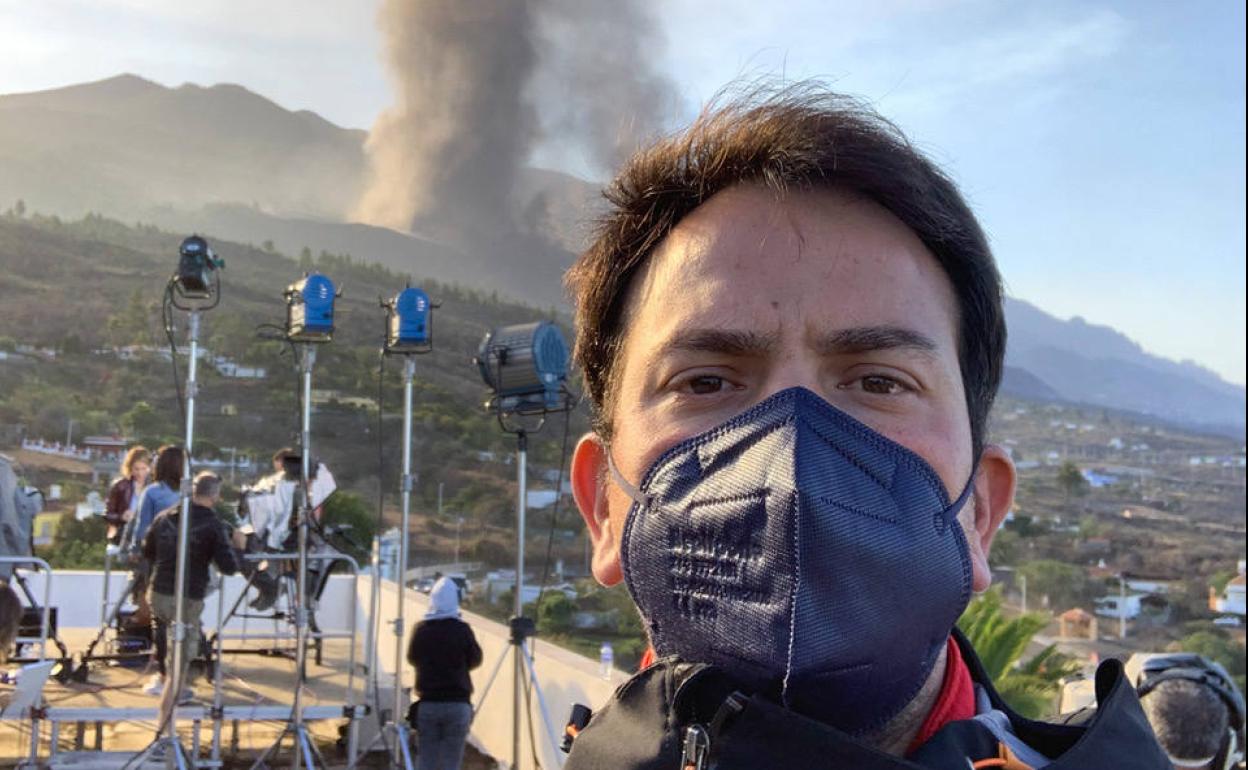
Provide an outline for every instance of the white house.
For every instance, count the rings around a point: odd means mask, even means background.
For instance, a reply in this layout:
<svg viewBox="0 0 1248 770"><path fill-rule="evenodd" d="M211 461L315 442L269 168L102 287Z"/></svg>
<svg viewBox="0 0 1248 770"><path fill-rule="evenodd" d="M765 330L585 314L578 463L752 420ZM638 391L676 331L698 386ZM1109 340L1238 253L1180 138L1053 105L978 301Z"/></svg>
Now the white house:
<svg viewBox="0 0 1248 770"><path fill-rule="evenodd" d="M1220 597L1211 592L1210 603L1211 609L1218 613L1242 616L1246 616L1245 603L1245 576L1244 563L1242 559L1239 563L1239 574L1229 582Z"/></svg>
<svg viewBox="0 0 1248 770"><path fill-rule="evenodd" d="M1095 614L1104 617L1134 619L1140 615L1142 595L1128 595L1124 596L1110 595L1095 600Z"/></svg>

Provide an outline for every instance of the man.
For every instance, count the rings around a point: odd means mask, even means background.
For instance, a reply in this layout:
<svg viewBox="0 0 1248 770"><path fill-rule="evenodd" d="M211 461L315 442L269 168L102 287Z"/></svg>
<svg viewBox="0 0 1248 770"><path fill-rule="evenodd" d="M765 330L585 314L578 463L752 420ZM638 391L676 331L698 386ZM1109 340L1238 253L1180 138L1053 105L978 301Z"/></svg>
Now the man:
<svg viewBox="0 0 1248 770"><path fill-rule="evenodd" d="M988 550L1014 496L1015 471L1007 453L986 440L988 414L1001 378L1005 333L1000 279L983 232L952 183L886 122L856 103L808 86L753 95L706 112L689 130L634 155L606 194L612 206L567 280L577 302L577 355L595 411L595 432L579 441L572 463L572 489L594 545L593 572L603 585L626 582L660 660L636 676L575 740L567 768L967 768L1164 768L1164 759L1117 664L1106 664L1102 708L1087 727L1039 725L1015 717L993 691L967 642L951 629L972 594L989 586Z"/></svg>
<svg viewBox="0 0 1248 770"><path fill-rule="evenodd" d="M228 575L238 572L238 564L228 536L213 508L220 498L221 479L208 470L196 475L192 486L183 613L184 629L180 672L171 669L173 651L165 635L176 619L176 580L180 507L175 507L158 514L143 538L143 555L153 566L147 595L153 617L153 634L161 654L166 656L165 669L168 679L184 688L180 692L168 682L164 684L161 703L161 721L162 725L176 702L187 702L191 692L184 687L190 654L199 647L192 640L198 641L199 627L209 575L208 566L213 563L221 573ZM241 548L243 539L236 529L233 546Z"/></svg>
<svg viewBox="0 0 1248 770"><path fill-rule="evenodd" d="M1244 767L1243 733L1245 712L1243 696L1228 673L1220 664L1193 653L1136 654L1125 664L1128 677L1135 683L1144 711L1162 747L1177 770L1230 770Z"/></svg>
<svg viewBox="0 0 1248 770"><path fill-rule="evenodd" d="M255 536L248 541L247 549L249 553L292 551L296 548L298 516L296 510L299 500L298 490L301 476L301 455L294 449L288 447L278 450L272 457L273 473L260 479L254 486L245 491L239 513L247 518L244 529ZM327 546L318 533L324 503L336 489L336 482L324 463L313 461L310 466L311 474L309 489L312 506L313 537L309 544L310 552L317 553ZM258 596L251 604L252 608L262 611L269 609L277 601L279 590L278 579L270 574L265 562L253 568L250 562L243 565L246 570L254 570L253 584L257 587ZM314 566L311 585L313 594L318 600L324 588L327 574Z"/></svg>

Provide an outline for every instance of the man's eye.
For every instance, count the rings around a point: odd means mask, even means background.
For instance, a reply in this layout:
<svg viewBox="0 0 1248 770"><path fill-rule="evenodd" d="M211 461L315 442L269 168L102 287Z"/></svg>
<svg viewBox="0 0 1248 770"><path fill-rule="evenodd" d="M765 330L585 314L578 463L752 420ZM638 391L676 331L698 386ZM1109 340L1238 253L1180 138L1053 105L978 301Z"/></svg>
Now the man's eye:
<svg viewBox="0 0 1248 770"><path fill-rule="evenodd" d="M724 389L725 385L725 380L721 377L710 375L703 375L692 378L687 382L687 386L690 392L697 395L707 395L717 393Z"/></svg>
<svg viewBox="0 0 1248 770"><path fill-rule="evenodd" d="M861 382L863 390L868 393L886 395L894 395L902 392L904 388L897 380L882 376L867 376L862 378Z"/></svg>

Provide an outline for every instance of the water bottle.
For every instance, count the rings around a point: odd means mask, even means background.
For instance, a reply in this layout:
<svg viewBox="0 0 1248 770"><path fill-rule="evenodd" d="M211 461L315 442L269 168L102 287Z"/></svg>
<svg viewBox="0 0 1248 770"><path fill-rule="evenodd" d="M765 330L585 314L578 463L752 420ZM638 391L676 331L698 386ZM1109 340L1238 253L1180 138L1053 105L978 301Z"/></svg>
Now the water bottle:
<svg viewBox="0 0 1248 770"><path fill-rule="evenodd" d="M600 648L600 676L604 679L609 680L612 675L614 657L613 648L610 642L604 641Z"/></svg>

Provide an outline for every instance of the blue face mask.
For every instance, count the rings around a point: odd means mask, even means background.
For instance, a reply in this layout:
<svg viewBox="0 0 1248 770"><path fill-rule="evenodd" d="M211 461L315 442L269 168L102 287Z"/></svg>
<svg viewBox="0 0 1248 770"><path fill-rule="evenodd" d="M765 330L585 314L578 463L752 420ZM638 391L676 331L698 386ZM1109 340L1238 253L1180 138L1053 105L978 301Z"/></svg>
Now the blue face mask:
<svg viewBox="0 0 1248 770"><path fill-rule="evenodd" d="M720 666L754 692L769 693L789 708L857 735L878 729L898 714L923 686L971 592L972 575L967 543L955 516L970 495L971 482L952 504L940 478L918 455L877 433L802 387L783 390L726 423L668 449L650 468L637 489L610 464L613 479L634 500L624 528L621 557L626 584L643 617L656 653Z"/></svg>

